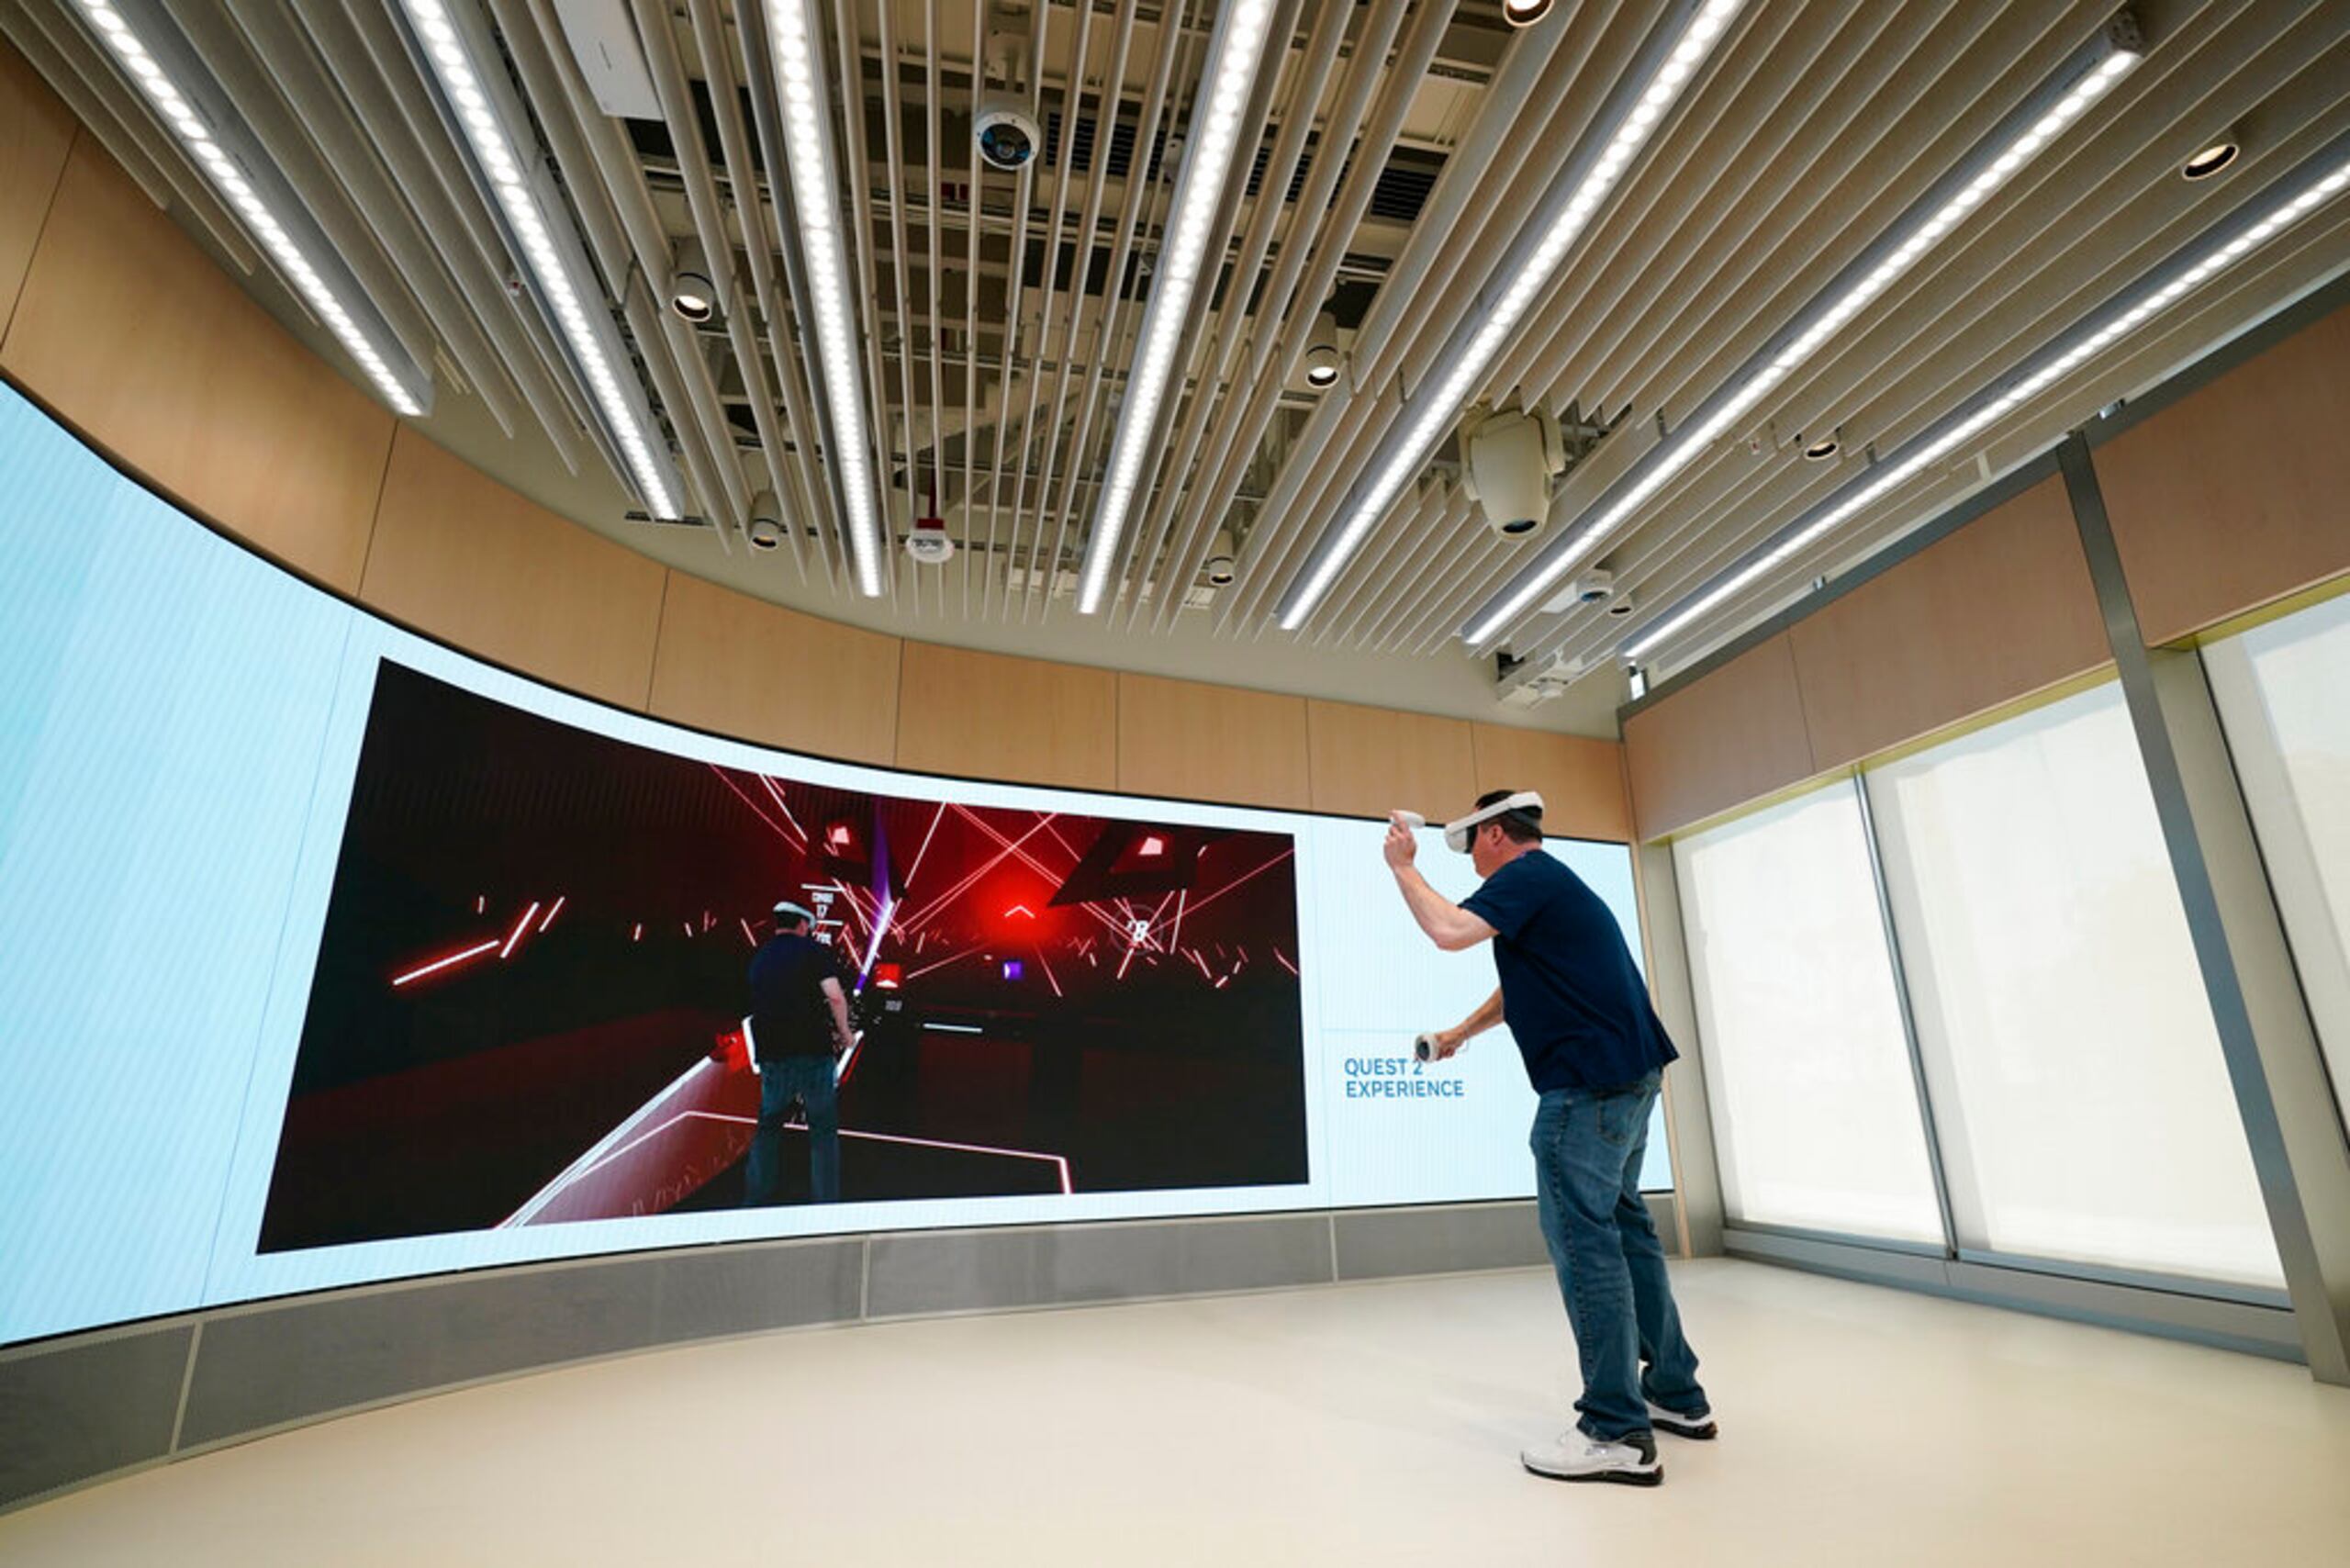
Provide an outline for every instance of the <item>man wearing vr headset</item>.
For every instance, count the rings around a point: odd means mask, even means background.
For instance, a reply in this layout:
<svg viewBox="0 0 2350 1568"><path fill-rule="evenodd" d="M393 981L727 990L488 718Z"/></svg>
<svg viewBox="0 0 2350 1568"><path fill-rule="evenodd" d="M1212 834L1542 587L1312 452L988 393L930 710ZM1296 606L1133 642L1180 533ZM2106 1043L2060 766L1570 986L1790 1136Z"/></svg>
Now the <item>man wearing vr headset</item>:
<svg viewBox="0 0 2350 1568"><path fill-rule="evenodd" d="M1662 1251L1639 1184L1649 1126L1663 1068L1676 1057L1612 912L1571 869L1541 849L1540 795L1503 790L1482 795L1474 811L1444 828L1448 847L1470 854L1483 884L1458 906L1436 891L1414 867L1416 842L1405 812L1393 818L1382 851L1415 920L1442 950L1458 951L1492 940L1500 988L1460 1025L1437 1034L1432 1055L1440 1060L1506 1017L1540 1103L1532 1128L1540 1222L1576 1340L1583 1384L1577 1428L1521 1454L1527 1469L1555 1479L1654 1485L1662 1480L1653 1432L1710 1439L1717 1431L1667 1281Z"/></svg>
<svg viewBox="0 0 2350 1568"><path fill-rule="evenodd" d="M744 1206L772 1204L779 1182L782 1135L794 1102L804 1107L810 1150L811 1202L836 1203L841 1193L835 1059L853 1037L841 970L830 946L812 937L812 912L792 901L775 905L776 933L755 953L749 968L750 1013L744 1022L753 1066L760 1080L760 1113L747 1159Z"/></svg>

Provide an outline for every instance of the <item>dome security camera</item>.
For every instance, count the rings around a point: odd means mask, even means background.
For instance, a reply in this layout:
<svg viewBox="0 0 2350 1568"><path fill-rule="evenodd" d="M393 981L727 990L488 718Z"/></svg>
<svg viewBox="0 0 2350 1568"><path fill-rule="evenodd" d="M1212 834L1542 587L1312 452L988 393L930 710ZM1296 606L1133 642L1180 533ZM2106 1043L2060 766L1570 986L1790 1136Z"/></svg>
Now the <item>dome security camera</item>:
<svg viewBox="0 0 2350 1568"><path fill-rule="evenodd" d="M1014 173L1033 162L1042 142L1042 131L1024 98L1011 93L997 91L983 95L974 123L974 134L981 158L991 168Z"/></svg>
<svg viewBox="0 0 2350 1568"><path fill-rule="evenodd" d="M1539 531L1548 520L1551 478L1566 468L1563 440L1557 420L1547 409L1509 409L1472 413L1460 429L1465 486L1472 498L1479 502L1489 527L1505 538L1520 538Z"/></svg>

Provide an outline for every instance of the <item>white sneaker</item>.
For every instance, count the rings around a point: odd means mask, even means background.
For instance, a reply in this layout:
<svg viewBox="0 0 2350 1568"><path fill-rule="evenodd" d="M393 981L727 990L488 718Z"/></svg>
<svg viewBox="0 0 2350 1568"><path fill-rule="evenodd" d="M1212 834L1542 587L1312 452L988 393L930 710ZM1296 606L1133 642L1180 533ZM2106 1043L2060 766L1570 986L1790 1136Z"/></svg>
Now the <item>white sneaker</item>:
<svg viewBox="0 0 2350 1568"><path fill-rule="evenodd" d="M1569 1482L1601 1482L1646 1486L1658 1485L1664 1477L1651 1435L1643 1432L1616 1441L1595 1439L1578 1429L1569 1429L1552 1442L1525 1449L1520 1456L1526 1470L1549 1477Z"/></svg>
<svg viewBox="0 0 2350 1568"><path fill-rule="evenodd" d="M1693 1416L1674 1412L1650 1403L1647 1409L1654 1428L1684 1439L1708 1440L1718 1437L1718 1426L1709 1410Z"/></svg>

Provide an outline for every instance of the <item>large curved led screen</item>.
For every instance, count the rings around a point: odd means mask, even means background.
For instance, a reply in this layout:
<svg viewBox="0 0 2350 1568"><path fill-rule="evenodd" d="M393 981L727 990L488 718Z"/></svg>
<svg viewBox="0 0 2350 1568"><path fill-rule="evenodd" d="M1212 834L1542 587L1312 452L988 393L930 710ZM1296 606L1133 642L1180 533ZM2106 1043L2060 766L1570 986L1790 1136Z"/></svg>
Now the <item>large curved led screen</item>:
<svg viewBox="0 0 2350 1568"><path fill-rule="evenodd" d="M844 1195L878 1200L1294 1185L1307 1181L1293 839L1285 834L830 789L619 741L530 714L388 661L379 667L259 1242L268 1251L453 1231L736 1207L760 1090L740 1036L747 965L781 896L808 906L844 972L856 1039L839 1073ZM805 1198L805 1158L784 1160L787 1199Z"/></svg>
<svg viewBox="0 0 2350 1568"><path fill-rule="evenodd" d="M1413 1034L1463 1018L1494 985L1489 954L1442 955L1416 930L1380 857L1382 823L927 777L775 752L553 690L388 625L201 527L106 465L14 392L0 395L0 1343L304 1290L602 1251L850 1231L1526 1197L1531 1092L1505 1032L1434 1067L1411 1061ZM839 1201L814 1204L804 1115L782 1126L775 1182L752 1203L744 1159L762 1099L744 1041L748 963L779 899L809 906L845 995L856 1047L839 1072ZM1629 854L1621 845L1550 843L1634 933ZM1428 831L1419 863L1456 900L1475 876ZM1662 1132L1651 1133L1650 1184L1667 1170Z"/></svg>

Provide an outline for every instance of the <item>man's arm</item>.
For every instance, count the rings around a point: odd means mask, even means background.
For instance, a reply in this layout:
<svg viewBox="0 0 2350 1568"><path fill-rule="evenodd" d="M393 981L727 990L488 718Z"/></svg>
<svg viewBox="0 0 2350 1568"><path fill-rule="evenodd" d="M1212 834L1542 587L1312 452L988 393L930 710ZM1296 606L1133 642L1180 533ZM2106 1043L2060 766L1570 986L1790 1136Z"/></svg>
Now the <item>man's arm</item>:
<svg viewBox="0 0 2350 1568"><path fill-rule="evenodd" d="M841 980L828 976L821 983L821 989L830 1007L836 1034L835 1057L845 1054L855 1040L845 994Z"/></svg>
<svg viewBox="0 0 2350 1568"><path fill-rule="evenodd" d="M1504 1004L1501 991L1498 988L1460 1025L1436 1033L1437 1048L1433 1059L1445 1059L1457 1053L1473 1036L1504 1022Z"/></svg>
<svg viewBox="0 0 2350 1568"><path fill-rule="evenodd" d="M1442 951L1460 951L1494 937L1495 931L1488 923L1438 893L1413 865L1417 841L1399 818L1391 817L1390 828L1382 845L1382 854L1416 923Z"/></svg>

